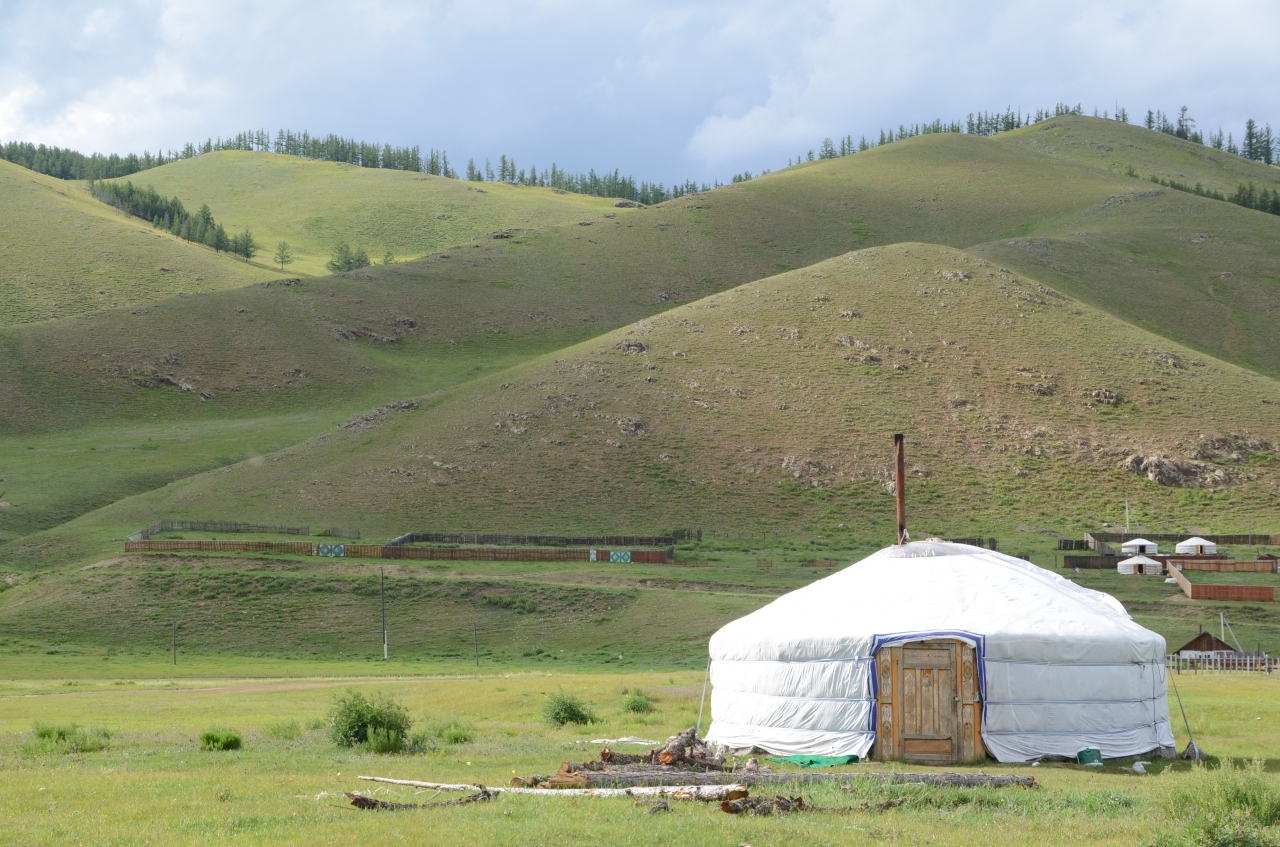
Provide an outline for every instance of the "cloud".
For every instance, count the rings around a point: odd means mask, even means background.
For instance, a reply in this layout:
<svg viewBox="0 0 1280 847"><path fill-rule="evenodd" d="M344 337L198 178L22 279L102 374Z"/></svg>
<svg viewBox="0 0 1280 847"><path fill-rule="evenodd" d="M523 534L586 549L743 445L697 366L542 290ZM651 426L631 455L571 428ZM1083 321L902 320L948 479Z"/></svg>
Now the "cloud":
<svg viewBox="0 0 1280 847"><path fill-rule="evenodd" d="M1280 70L1280 53L1268 43L1280 27L1280 6L1263 0L1228 0L1210 5L1188 0L1088 0L1071 4L863 0L859 2L587 2L580 0L429 2L378 0L190 3L174 0L19 2L0 3L0 139L20 138L106 152L166 148L251 127L337 132L370 140L448 149L454 162L511 154L523 165L611 168L666 182L690 176L707 181L744 169L775 168L828 137L876 135L880 128L1013 106L1032 111L1060 100L1111 109L1117 101L1133 114L1188 105L1203 127L1239 128L1246 117L1279 121L1269 83Z"/></svg>

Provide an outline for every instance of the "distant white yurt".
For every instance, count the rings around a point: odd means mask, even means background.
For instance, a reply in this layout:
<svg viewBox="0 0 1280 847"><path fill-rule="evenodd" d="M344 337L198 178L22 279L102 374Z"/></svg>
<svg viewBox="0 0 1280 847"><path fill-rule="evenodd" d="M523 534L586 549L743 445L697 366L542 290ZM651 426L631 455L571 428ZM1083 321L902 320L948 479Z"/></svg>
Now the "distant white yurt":
<svg viewBox="0 0 1280 847"><path fill-rule="evenodd" d="M712 722L707 738L732 748L759 747L775 754L852 755L937 763L978 759L986 753L1001 762L1023 762L1046 756L1072 757L1088 746L1108 757L1171 754L1174 742L1169 721L1163 637L1136 624L1112 596L1084 588L1028 562L973 546L926 540L889 547L722 627L711 639Z"/></svg>
<svg viewBox="0 0 1280 847"><path fill-rule="evenodd" d="M1134 556L1117 562L1117 571L1122 574L1161 575L1164 567L1157 561L1145 556Z"/></svg>
<svg viewBox="0 0 1280 847"><path fill-rule="evenodd" d="M1207 540L1199 537L1192 537L1176 545L1175 552L1181 555L1216 555L1217 551L1216 543Z"/></svg>
<svg viewBox="0 0 1280 847"><path fill-rule="evenodd" d="M1152 542L1142 538L1136 538L1121 544L1121 549L1125 554L1132 555L1153 555L1158 554L1158 545Z"/></svg>

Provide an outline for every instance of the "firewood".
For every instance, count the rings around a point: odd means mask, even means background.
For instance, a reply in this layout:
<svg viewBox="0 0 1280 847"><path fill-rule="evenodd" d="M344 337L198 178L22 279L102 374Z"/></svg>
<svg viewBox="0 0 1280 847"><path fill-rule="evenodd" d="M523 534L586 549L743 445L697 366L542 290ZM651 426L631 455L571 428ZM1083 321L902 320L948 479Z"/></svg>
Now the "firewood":
<svg viewBox="0 0 1280 847"><path fill-rule="evenodd" d="M469 786L479 789L476 793L460 798L443 801L420 803L394 803L351 792L343 792L357 809L380 811L396 811L448 806L455 806L491 800L497 796L497 791L478 786Z"/></svg>
<svg viewBox="0 0 1280 847"><path fill-rule="evenodd" d="M708 785L677 784L607 788L581 788L549 789L522 787L489 787L484 789L494 794L503 793L540 796L641 797L710 801L719 801L744 797L749 793L747 787L739 783ZM358 779L413 787L443 790L472 790L482 787L474 785L439 783L371 776L359 776Z"/></svg>
<svg viewBox="0 0 1280 847"><path fill-rule="evenodd" d="M589 788L667 785L677 782L693 785L714 785L734 782L750 785L803 785L841 783L863 780L872 780L896 784L923 784L962 787L1015 787L1038 788L1041 784L1032 776L955 773L779 773L762 771L733 773L710 771L704 772L662 767L653 767L637 770L599 771L579 771Z"/></svg>
<svg viewBox="0 0 1280 847"><path fill-rule="evenodd" d="M697 727L692 727L687 730L669 739L665 745L658 750L656 755L657 763L668 766L687 761L686 750L697 742Z"/></svg>

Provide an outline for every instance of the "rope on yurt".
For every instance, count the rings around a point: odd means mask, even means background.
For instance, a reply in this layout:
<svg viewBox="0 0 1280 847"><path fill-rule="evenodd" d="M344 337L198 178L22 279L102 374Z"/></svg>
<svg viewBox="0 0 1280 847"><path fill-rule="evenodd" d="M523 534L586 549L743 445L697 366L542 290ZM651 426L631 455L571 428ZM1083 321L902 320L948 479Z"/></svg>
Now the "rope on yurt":
<svg viewBox="0 0 1280 847"><path fill-rule="evenodd" d="M709 656L706 674L704 677L704 683L700 700L698 718L696 728L696 734L700 737L704 703L706 694L707 684L709 680L709 672L711 663L711 659Z"/></svg>

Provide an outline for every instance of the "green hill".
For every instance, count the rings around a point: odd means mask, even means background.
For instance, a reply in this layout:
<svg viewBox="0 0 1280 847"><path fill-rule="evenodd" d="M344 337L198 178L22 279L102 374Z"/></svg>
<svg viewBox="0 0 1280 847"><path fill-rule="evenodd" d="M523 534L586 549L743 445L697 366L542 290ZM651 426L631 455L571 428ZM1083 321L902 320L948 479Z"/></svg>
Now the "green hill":
<svg viewBox="0 0 1280 847"><path fill-rule="evenodd" d="M1259 188L1280 186L1280 169L1174 136L1119 122L1079 116L1063 116L996 136L1000 141L1024 147L1049 156L1074 161L1122 175L1132 169L1144 179L1153 176L1193 186L1198 182L1206 189L1231 195L1240 184L1255 183Z"/></svg>
<svg viewBox="0 0 1280 847"><path fill-rule="evenodd" d="M341 242L364 247L376 263L389 251L401 260L414 258L502 230L573 223L591 213L614 209L612 199L497 183L478 184L415 172L361 167L261 152L226 151L201 155L127 177L136 184L152 184L163 197L178 196L190 210L205 202L230 232L249 227L264 247L264 262L281 239L290 243L296 259L287 269L291 274L324 275L333 247Z"/></svg>
<svg viewBox="0 0 1280 847"><path fill-rule="evenodd" d="M276 276L264 267L248 264L178 240L91 198L82 186L38 174L0 160L0 286L0 326L21 324L112 308L128 308L181 293L191 294L239 287Z"/></svg>
<svg viewBox="0 0 1280 847"><path fill-rule="evenodd" d="M969 253L932 245L908 244L860 251L718 294L503 372L425 398L421 409L393 412L319 436L261 461L183 480L10 545L11 560L37 566L24 550L40 550L40 562L95 556L115 548L125 531L163 516L270 515L275 522L359 526L375 537L426 527L495 531L640 530L679 525L852 539L887 536L894 514L888 490L890 432L906 431L911 444L911 527L918 533L957 536L1076 531L1098 525L1127 495L1148 527L1261 525L1270 515L1277 473L1269 437L1280 423L1280 384L1169 342Z"/></svg>
<svg viewBox="0 0 1280 847"><path fill-rule="evenodd" d="M603 206L573 222L503 229L508 238L483 237L415 261L291 285L254 286L0 331L0 430L23 437L0 442L15 508L0 517L0 538L14 538L208 467L216 467L292 443L366 408L443 388L662 312L674 305L862 247L914 240L964 247L1174 342L1271 374L1280 372L1280 353L1269 323L1280 306L1280 218L1155 186L1062 156L1025 148L1013 133L993 138L953 135L923 136L837 160L820 161L641 211ZM383 180L389 186L419 186L422 192L465 192L475 186L416 175L374 172L256 154L223 154L203 163L249 193L234 177L241 165L273 172L300 168L321 194L330 177ZM1058 121L1109 143L1132 136L1147 139L1158 154L1170 140L1113 122L1079 118ZM540 202L606 203L533 189L485 184L505 206ZM137 431L167 447L140 454ZM179 445L208 438L197 452Z"/></svg>

